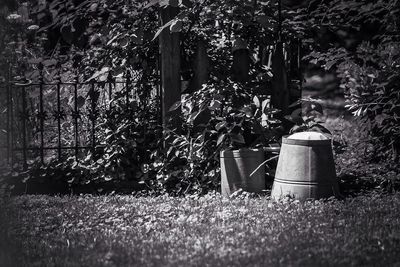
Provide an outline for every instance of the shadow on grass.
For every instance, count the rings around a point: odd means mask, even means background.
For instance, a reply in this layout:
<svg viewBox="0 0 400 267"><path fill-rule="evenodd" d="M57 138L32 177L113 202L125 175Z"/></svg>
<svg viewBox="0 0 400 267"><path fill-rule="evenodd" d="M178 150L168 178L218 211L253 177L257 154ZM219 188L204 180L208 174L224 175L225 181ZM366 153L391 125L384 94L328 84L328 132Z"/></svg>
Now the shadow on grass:
<svg viewBox="0 0 400 267"><path fill-rule="evenodd" d="M368 175L350 174L344 173L339 176L339 186L341 194L345 197L352 197L369 193L373 192L386 194L391 193L400 192L400 173L389 175L370 176Z"/></svg>
<svg viewBox="0 0 400 267"><path fill-rule="evenodd" d="M0 266L5 267L24 266L21 255L22 247L17 246L10 237L10 233L5 229L9 229L9 223L6 219L6 215L0 212L0 225L2 226L0 229Z"/></svg>

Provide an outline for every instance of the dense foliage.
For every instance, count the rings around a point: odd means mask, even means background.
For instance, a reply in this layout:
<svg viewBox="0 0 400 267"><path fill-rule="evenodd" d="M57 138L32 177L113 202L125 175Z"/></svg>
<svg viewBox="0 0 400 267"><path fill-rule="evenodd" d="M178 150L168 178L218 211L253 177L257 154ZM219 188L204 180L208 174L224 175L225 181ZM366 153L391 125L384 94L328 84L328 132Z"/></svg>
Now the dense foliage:
<svg viewBox="0 0 400 267"><path fill-rule="evenodd" d="M2 6L1 47L6 47L0 55L3 63L12 63L13 80L56 79L106 82L116 78L135 77L135 89L139 98L126 103L124 94L116 94L110 106L99 113L95 137L106 142L77 160L72 154L60 163L55 157L46 168L34 162L29 177L57 176L71 186L96 184L96 188L106 183L129 181L135 190L144 189L181 193L192 192L205 192L218 186L219 180L218 158L220 149L267 146L278 141L283 134L304 130L327 131L314 117L315 112L322 112L321 106L311 98L294 103L287 117L271 106L268 97L272 89L271 48L280 40L285 41L286 63L290 90L297 91L300 87L299 75L293 66L301 61L292 57L295 45L302 41L303 62L336 73L349 101L349 109L362 117L376 147L387 153L388 147L392 148L394 159L398 158L400 133L399 114L399 1L361 1L347 0L325 1L282 1L282 13L278 14L278 1L172 1L152 1L148 2L115 0L92 1L88 0L62 0L39 1L31 0L19 6L7 4ZM154 101L152 94L159 86L159 50L157 37L161 31L181 32L181 73L185 96L171 109L181 111L182 123L180 129L162 129L157 114L159 103ZM191 82L196 78L196 54L200 42L206 45L207 79L200 89ZM158 11L169 6L179 7L179 15L164 25L159 25ZM80 96L80 108L89 107L90 94ZM65 90L63 100L72 104L70 91ZM239 62L234 58L238 51L244 55L245 60ZM237 64L247 67L246 75L241 74ZM74 129L71 124L63 128L67 135ZM82 138L89 139L90 131L82 132ZM303 104L303 111L297 108Z"/></svg>
<svg viewBox="0 0 400 267"><path fill-rule="evenodd" d="M340 81L340 87L344 89L348 102L348 108L353 114L362 118L365 131L371 135L370 141L374 144L375 150L372 156L383 155L388 156L388 151L392 151L392 158L398 161L399 157L400 141L400 58L399 50L400 44L400 1L331 1L319 6L313 13L313 21L320 31L328 32L330 36L330 42L314 42L314 49L307 57L312 62L320 65L329 71L335 71Z"/></svg>
<svg viewBox="0 0 400 267"><path fill-rule="evenodd" d="M177 18L165 25L156 33L158 25L157 9L178 5L173 1L144 3L119 1L102 1L95 3L88 1L54 1L45 3L32 1L24 4L32 9L31 20L16 25L22 29L29 23L37 36L41 36L45 42L42 46L41 56L34 55L30 62L32 67L24 78L31 80L41 79L44 74L49 79L71 79L107 81L109 76L120 77L129 73L136 78L136 90L145 109L133 101L129 105L123 104L124 95L116 95L109 110L100 112L96 139L105 141L105 146L89 153L82 159L75 160L72 154L64 162L53 162L45 168L33 163L30 176L59 177L72 185L128 180L155 190L165 189L179 192L191 190L200 191L216 188L219 182L218 169L219 151L224 148L260 145L276 141L283 131L276 134L272 128L279 128L279 121L273 118L274 110L267 106L267 99L256 97L254 88L264 87L271 78L270 69L261 67L262 47L273 44L276 38L277 18L277 6L273 3L259 3L234 1L224 2L201 1L194 3L185 0L180 4L181 12ZM150 119L155 113L148 109L151 100L150 93L158 84L157 62L158 58L158 43L154 38L161 30L182 31L182 77L188 81L195 74L191 62L195 53L197 41L201 39L205 42L210 63L210 79L201 90L186 97L182 107L183 124L180 130L170 129L162 136L158 119ZM232 66L232 45L239 37L249 48L255 62L250 64L250 84L246 85L231 81L233 72L225 66ZM85 99L88 95L80 95L80 108L86 108ZM66 91L62 98L72 104L70 92ZM69 74L63 71L72 67L76 70ZM169 140L162 140L166 133ZM164 146L171 139L170 147ZM24 36L20 36L20 42L24 42ZM51 62L45 57L50 54ZM195 91L189 86L188 91ZM44 65L44 71L39 72Z"/></svg>

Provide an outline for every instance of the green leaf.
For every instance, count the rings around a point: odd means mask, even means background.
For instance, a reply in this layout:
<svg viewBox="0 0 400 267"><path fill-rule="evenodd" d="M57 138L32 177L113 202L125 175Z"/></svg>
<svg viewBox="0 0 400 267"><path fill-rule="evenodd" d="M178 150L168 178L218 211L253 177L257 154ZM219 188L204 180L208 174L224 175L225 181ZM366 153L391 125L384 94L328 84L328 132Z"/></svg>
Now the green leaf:
<svg viewBox="0 0 400 267"><path fill-rule="evenodd" d="M288 106L290 108L295 107L299 105L301 105L302 101L300 100L298 100Z"/></svg>
<svg viewBox="0 0 400 267"><path fill-rule="evenodd" d="M218 138L217 142L217 146L218 146L225 140L226 134L221 134Z"/></svg>
<svg viewBox="0 0 400 267"><path fill-rule="evenodd" d="M302 109L300 108L295 110L291 113L290 118L290 120L295 123L298 124L302 124L303 122L302 115L301 117L302 111Z"/></svg>
<svg viewBox="0 0 400 267"><path fill-rule="evenodd" d="M217 123L215 127L218 132L219 130L226 127L227 123L224 121Z"/></svg>
<svg viewBox="0 0 400 267"><path fill-rule="evenodd" d="M332 61L328 61L325 65L325 69L327 70L329 70L333 67L332 66L336 64L336 60Z"/></svg>
<svg viewBox="0 0 400 267"><path fill-rule="evenodd" d="M104 179L105 181L109 181L113 180L113 177L111 176L105 176ZM102 188L101 190L103 190Z"/></svg>
<svg viewBox="0 0 400 267"><path fill-rule="evenodd" d="M148 8L157 4L162 0L153 0L149 2L144 8Z"/></svg>
<svg viewBox="0 0 400 267"><path fill-rule="evenodd" d="M179 100L173 104L169 109L168 111L170 112L178 109L181 105L181 101Z"/></svg>
<svg viewBox="0 0 400 267"><path fill-rule="evenodd" d="M314 102L313 103L312 102L310 106L311 110L313 110L319 112L321 114L323 113L323 109L321 104Z"/></svg>
<svg viewBox="0 0 400 267"><path fill-rule="evenodd" d="M37 64L42 63L43 59L41 58L30 58L32 59L28 59L27 62L27 63L32 64Z"/></svg>
<svg viewBox="0 0 400 267"><path fill-rule="evenodd" d="M168 150L166 154L167 156L168 157L169 157L174 149L175 148L171 146Z"/></svg>
<svg viewBox="0 0 400 267"><path fill-rule="evenodd" d="M47 59L49 60L45 60L41 63L45 66L52 66L57 64L57 60L53 59Z"/></svg>
<svg viewBox="0 0 400 267"><path fill-rule="evenodd" d="M254 96L253 101L257 108L260 108L260 101L258 97L256 96Z"/></svg>
<svg viewBox="0 0 400 267"><path fill-rule="evenodd" d="M251 117L253 116L253 112L251 108L252 107L246 106L240 109L240 111L244 113L247 117Z"/></svg>
<svg viewBox="0 0 400 267"><path fill-rule="evenodd" d="M222 105L221 101L217 100L212 100L209 106L209 109L212 110L216 110L220 109L221 105Z"/></svg>
<svg viewBox="0 0 400 267"><path fill-rule="evenodd" d="M242 144L245 144L245 142L244 138L242 134L238 133L239 134L231 134L231 140L234 142Z"/></svg>
<svg viewBox="0 0 400 267"><path fill-rule="evenodd" d="M168 27L173 23L174 23L175 19L174 19L172 20L171 20L161 27L160 27L154 36L152 40L153 41L159 36L164 29Z"/></svg>
<svg viewBox="0 0 400 267"><path fill-rule="evenodd" d="M189 123L193 123L194 121L200 113L202 111L198 111L191 113L191 115L189 117L188 121Z"/></svg>
<svg viewBox="0 0 400 267"><path fill-rule="evenodd" d="M172 24L170 26L170 31L174 33L179 32L183 29L182 28L183 22L180 20L174 20Z"/></svg>
<svg viewBox="0 0 400 267"><path fill-rule="evenodd" d="M181 137L177 137L177 139L176 137L172 143L172 145L176 145L177 143L182 141L182 138Z"/></svg>
<svg viewBox="0 0 400 267"><path fill-rule="evenodd" d="M126 48L128 45L130 41L131 37L129 35L125 34L120 40L119 38L119 44L121 48Z"/></svg>
<svg viewBox="0 0 400 267"><path fill-rule="evenodd" d="M310 129L311 129L318 132L331 134L331 132L326 128L320 124L317 123L313 125Z"/></svg>

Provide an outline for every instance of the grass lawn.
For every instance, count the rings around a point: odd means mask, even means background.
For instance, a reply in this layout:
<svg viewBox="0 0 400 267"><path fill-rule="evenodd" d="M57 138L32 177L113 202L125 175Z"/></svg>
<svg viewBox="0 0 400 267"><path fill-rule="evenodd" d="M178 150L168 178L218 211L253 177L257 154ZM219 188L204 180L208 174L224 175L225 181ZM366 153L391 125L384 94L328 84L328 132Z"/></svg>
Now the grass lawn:
<svg viewBox="0 0 400 267"><path fill-rule="evenodd" d="M371 194L340 201L335 200L300 203L295 202L273 203L265 197L253 197L241 196L230 200L213 193L202 197L193 196L182 198L164 196L156 197L108 196L65 196L61 197L39 196L23 196L2 200L0 211L0 266L194 266L339 266L400 266L400 193L388 195Z"/></svg>

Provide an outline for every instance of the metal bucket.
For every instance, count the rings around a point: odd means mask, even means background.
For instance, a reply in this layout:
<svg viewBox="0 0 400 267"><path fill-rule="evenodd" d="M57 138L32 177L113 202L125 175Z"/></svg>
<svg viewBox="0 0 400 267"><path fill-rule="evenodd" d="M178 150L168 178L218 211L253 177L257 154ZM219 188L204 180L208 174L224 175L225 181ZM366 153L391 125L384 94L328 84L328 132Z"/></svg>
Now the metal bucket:
<svg viewBox="0 0 400 267"><path fill-rule="evenodd" d="M312 140L316 137L316 133L312 133L310 138L307 140L294 139L290 137L282 137L282 144L273 186L271 195L273 199L277 199L288 196L300 200L326 198L333 196L340 196L336 176L331 143L331 139L319 140Z"/></svg>
<svg viewBox="0 0 400 267"><path fill-rule="evenodd" d="M263 163L265 158L263 149L239 149L241 150L221 151L220 154L221 178L221 193L225 196L229 196L234 192L240 189L249 192L260 192L266 188L265 181L265 168Z"/></svg>

